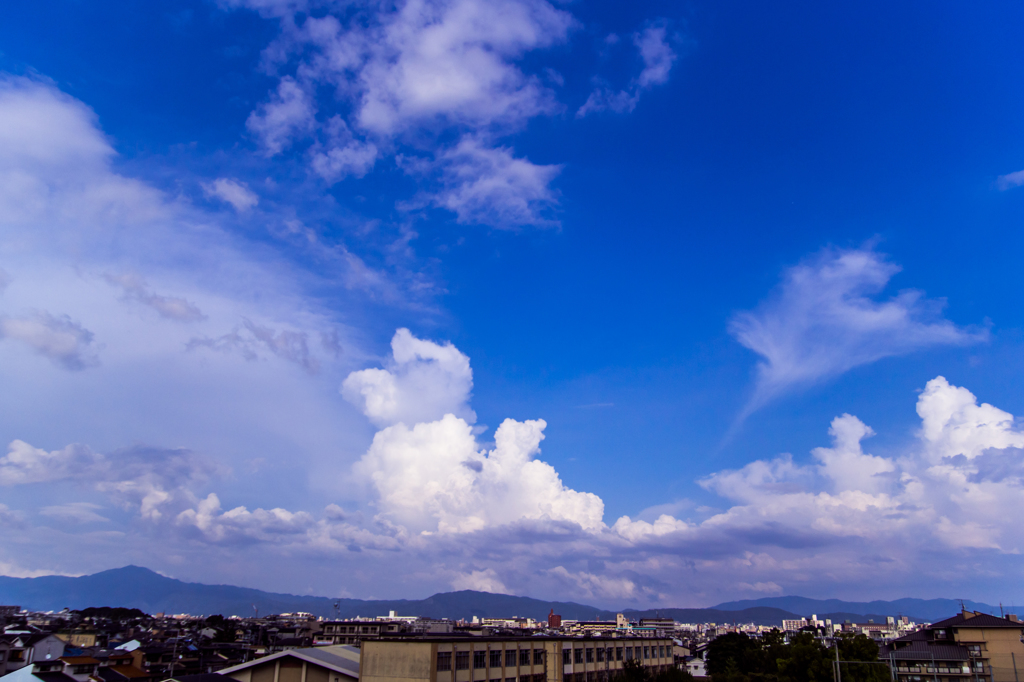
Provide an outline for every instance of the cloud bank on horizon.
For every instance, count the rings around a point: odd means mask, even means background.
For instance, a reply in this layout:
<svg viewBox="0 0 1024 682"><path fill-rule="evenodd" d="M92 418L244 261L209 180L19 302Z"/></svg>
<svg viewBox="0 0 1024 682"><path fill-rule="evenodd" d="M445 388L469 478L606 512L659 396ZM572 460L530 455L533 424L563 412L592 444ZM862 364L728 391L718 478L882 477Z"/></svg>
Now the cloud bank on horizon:
<svg viewBox="0 0 1024 682"><path fill-rule="evenodd" d="M309 0L219 0L218 22L247 17L273 35L259 47L259 86L235 98L235 135L210 155L182 142L164 157L125 154L76 84L39 75L0 75L0 383L0 572L13 575L84 573L134 562L191 580L243 583L259 557L258 587L351 596L410 596L448 587L564 598L618 606L705 605L733 598L787 593L900 596L985 581L986 594L1018 576L1024 535L1010 513L1024 498L1024 430L988 384L925 362L940 351L969 353L994 341L993 325L966 326L935 285L890 292L901 265L872 246L823 248L819 237L775 287L714 281L699 294L729 305L700 343L717 335L757 355L753 381L722 379L726 417L707 418L708 385L638 361L620 335L641 336L670 315L659 301L647 308L605 285L652 277L649 252L638 266L621 224L607 262L588 251L601 220L644 223L641 207L608 218L579 213L604 162L638 143L616 132L674 84L691 44L681 19L633 15L612 29L574 5L536 0L409 0L387 5ZM727 460L705 455L736 413L750 424L803 392L854 376L885 360L921 360L900 414L887 421L868 408L885 387L837 397L808 437L781 419L772 438L741 442ZM564 214L586 227L585 239L553 267L540 254L572 229ZM669 390L645 398L644 373L675 376ZM572 257L585 263L562 279L547 279ZM561 289L574 292L554 314L544 303ZM678 326L652 344L683 348ZM677 132L675 100L656 126ZM1024 182L1013 172L988 189L1009 190ZM585 128L590 136L559 146L551 140ZM575 146L611 154L589 165ZM561 404L603 407L568 418ZM701 314L689 299L684 323L697 328ZM788 258L773 252L759 262L772 271ZM575 315L586 299L600 300L598 313ZM668 422L685 425L658 440L651 435ZM491 326L468 324L486 306ZM525 251L528 265L499 270ZM637 305L633 318L607 312ZM623 196L640 192L621 178Z"/></svg>

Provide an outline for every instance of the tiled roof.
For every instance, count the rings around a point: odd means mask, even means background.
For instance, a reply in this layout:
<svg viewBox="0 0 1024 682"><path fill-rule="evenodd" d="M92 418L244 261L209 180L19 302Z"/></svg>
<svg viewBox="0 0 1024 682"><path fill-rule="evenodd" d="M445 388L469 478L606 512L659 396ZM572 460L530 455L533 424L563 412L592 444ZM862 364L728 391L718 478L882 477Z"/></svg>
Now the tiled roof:
<svg viewBox="0 0 1024 682"><path fill-rule="evenodd" d="M968 617L962 613L953 617L930 625L928 629L942 629L952 627L1004 628L1009 628L1024 629L1024 622L1011 620L981 613L976 613Z"/></svg>
<svg viewBox="0 0 1024 682"><path fill-rule="evenodd" d="M896 649L889 649L879 652L880 660L890 659L905 661L968 661L970 657L966 647L953 644L930 644L923 642L914 642L908 646Z"/></svg>
<svg viewBox="0 0 1024 682"><path fill-rule="evenodd" d="M90 656L62 656L59 660L71 665L82 665L99 664L98 660Z"/></svg>

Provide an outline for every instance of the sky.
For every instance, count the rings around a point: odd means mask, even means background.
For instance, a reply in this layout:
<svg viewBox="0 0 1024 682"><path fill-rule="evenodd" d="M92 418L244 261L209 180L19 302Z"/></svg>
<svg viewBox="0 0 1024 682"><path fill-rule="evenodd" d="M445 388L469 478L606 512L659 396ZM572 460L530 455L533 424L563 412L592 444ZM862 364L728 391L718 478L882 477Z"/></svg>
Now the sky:
<svg viewBox="0 0 1024 682"><path fill-rule="evenodd" d="M0 573L14 576L79 575L135 563L180 579L304 594L366 598L422 598L439 591L473 589L623 608L707 606L735 599L786 595L859 600L938 596L1021 604L1024 477L1024 318L1019 270L1024 212L1024 9L1018 3L608 2L585 0L179 0L40 3L10 0L0 31Z"/></svg>

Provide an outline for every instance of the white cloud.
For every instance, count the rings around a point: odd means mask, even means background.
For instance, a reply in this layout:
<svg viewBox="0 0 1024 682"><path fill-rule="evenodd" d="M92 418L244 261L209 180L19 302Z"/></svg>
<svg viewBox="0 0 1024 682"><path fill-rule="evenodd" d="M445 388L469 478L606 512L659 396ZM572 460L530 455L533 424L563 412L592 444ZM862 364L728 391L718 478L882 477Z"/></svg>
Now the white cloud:
<svg viewBox="0 0 1024 682"><path fill-rule="evenodd" d="M591 113L606 111L622 114L632 112L638 104L642 92L656 86L667 82L673 65L678 56L670 44L667 25L663 19L648 25L644 30L633 35L633 41L644 67L626 89L617 91L602 83L591 92L586 101L576 112L576 118L582 118ZM617 43L619 39L605 41L610 45Z"/></svg>
<svg viewBox="0 0 1024 682"><path fill-rule="evenodd" d="M456 590L472 590L497 594L506 594L510 591L503 583L494 569L490 568L483 570L477 570L457 575L451 582L452 588Z"/></svg>
<svg viewBox="0 0 1024 682"><path fill-rule="evenodd" d="M21 317L0 316L0 339L9 339L22 342L38 354L69 370L79 370L99 364L92 347L93 333L66 316L55 317L46 312L38 312L33 315Z"/></svg>
<svg viewBox="0 0 1024 682"><path fill-rule="evenodd" d="M48 451L34 447L22 440L13 440L8 447L8 453L0 458L0 485L8 486L50 482L90 474L103 459L84 446L73 444L60 450Z"/></svg>
<svg viewBox="0 0 1024 682"><path fill-rule="evenodd" d="M999 176L996 181L996 186L999 190L1003 191L1024 185L1024 170L1019 171Z"/></svg>
<svg viewBox="0 0 1024 682"><path fill-rule="evenodd" d="M482 224L505 228L526 225L546 226L559 224L547 215L557 204L557 195L550 185L563 168L559 165L537 165L526 159L514 157L511 149L488 147L475 138L465 137L456 146L439 155L439 163L443 170L443 189L434 196L434 203L455 213L459 223Z"/></svg>
<svg viewBox="0 0 1024 682"><path fill-rule="evenodd" d="M782 282L756 310L737 314L730 323L730 330L740 343L760 355L754 392L742 416L747 415L783 393L839 375L853 368L887 357L901 355L932 346L970 344L986 340L987 332L961 329L941 316L943 301L925 299L922 292L906 289L888 300L878 301L871 297L882 291L900 268L872 250L828 250L786 271Z"/></svg>
<svg viewBox="0 0 1024 682"><path fill-rule="evenodd" d="M538 77L524 73L516 63L528 53L563 42L575 23L571 15L544 0L407 0L392 6L373 6L357 13L347 8L320 16L308 16L301 8L284 3L235 3L281 19L282 33L263 55L271 70L286 71L270 100L250 115L248 126L271 156L312 134L309 160L312 171L330 183L367 174L381 157L408 158L401 149L408 146L416 157L426 150L434 156L433 162L401 165L408 171L442 181L433 203L454 212L460 222L500 226L548 224L541 213L558 199L549 186L559 167L535 165L490 141L521 128L531 118L560 110L553 93ZM310 94L325 84L334 90L342 114L327 111L320 117ZM439 142L448 130L462 133L462 141L449 149Z"/></svg>
<svg viewBox="0 0 1024 682"><path fill-rule="evenodd" d="M72 502L63 504L46 506L40 509L40 514L61 521L82 524L86 523L109 522L109 519L97 513L97 510L102 509L100 505L84 502Z"/></svg>
<svg viewBox="0 0 1024 682"><path fill-rule="evenodd" d="M166 505L189 504L193 498L191 488L206 481L222 469L215 462L206 461L185 449L165 449L137 446L116 451L108 455L97 453L84 445L72 444L60 450L46 451L19 440L10 442L7 454L0 459L0 486L13 486L57 482L70 480L108 495L112 500L129 508L136 509L143 518L153 520L162 519Z"/></svg>
<svg viewBox="0 0 1024 682"><path fill-rule="evenodd" d="M207 318L194 304L183 298L159 295L150 290L145 280L137 275L129 273L121 275L106 274L105 278L109 283L122 289L126 299L136 301L153 309L162 317L178 321L191 322L203 320Z"/></svg>
<svg viewBox="0 0 1024 682"><path fill-rule="evenodd" d="M639 51L644 67L638 78L638 85L641 89L666 83L672 67L678 56L669 44L667 36L667 28L664 21L647 27L640 33L633 35L633 41Z"/></svg>
<svg viewBox="0 0 1024 682"><path fill-rule="evenodd" d="M195 509L184 510L177 516L176 523L180 526L191 526L199 530L207 541L232 543L241 540L264 541L272 541L280 537L304 534L315 522L312 516L305 512L291 512L282 508L249 510L243 505L223 512L217 494L211 493L203 500L199 501Z"/></svg>
<svg viewBox="0 0 1024 682"><path fill-rule="evenodd" d="M587 597L598 597L603 599L626 600L632 600L641 592L641 588L633 581L625 577L591 573L585 571L571 572L562 566L556 566L548 571L549 574L575 586L574 591Z"/></svg>
<svg viewBox="0 0 1024 682"><path fill-rule="evenodd" d="M470 423L476 418L466 403L472 384L468 358L450 344L442 345L417 339L402 328L394 336L392 370L365 370L351 374L341 389L348 400L362 405L367 416L378 425L394 424L377 433L370 448L353 470L373 483L379 495L377 506L384 517L415 532L465 533L528 519L567 521L588 530L602 529L603 504L598 496L567 489L552 466L536 459L546 423L542 420L517 421L507 418L495 432L495 449L488 451L480 449Z"/></svg>
<svg viewBox="0 0 1024 682"><path fill-rule="evenodd" d="M469 358L450 343L440 344L414 337L408 329L398 329L391 341L392 355L385 369L368 369L351 373L344 382L341 391L346 400L355 405L377 426L386 426L402 422L409 424L434 421L448 414L456 415L472 425L477 417L468 404L473 384Z"/></svg>
<svg viewBox="0 0 1024 682"><path fill-rule="evenodd" d="M244 213L257 206L260 198L243 182L230 178L219 178L209 183L202 183L202 187L206 196L219 199L233 206L236 211Z"/></svg>
<svg viewBox="0 0 1024 682"><path fill-rule="evenodd" d="M315 125L315 107L309 95L293 78L285 76L281 80L270 102L265 103L248 117L246 127L259 138L268 155L279 154L291 145L295 139L312 131Z"/></svg>
<svg viewBox="0 0 1024 682"><path fill-rule="evenodd" d="M341 117L336 115L327 121L325 127L326 144L314 146L311 163L314 171L327 181L333 183L347 176L363 177L371 170L378 156L378 149L372 142L356 140L348 126Z"/></svg>

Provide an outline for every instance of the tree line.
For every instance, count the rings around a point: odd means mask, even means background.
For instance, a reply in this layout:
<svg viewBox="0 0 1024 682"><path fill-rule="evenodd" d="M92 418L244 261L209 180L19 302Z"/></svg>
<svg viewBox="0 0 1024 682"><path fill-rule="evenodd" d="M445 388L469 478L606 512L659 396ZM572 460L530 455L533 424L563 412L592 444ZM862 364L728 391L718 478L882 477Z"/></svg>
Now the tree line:
<svg viewBox="0 0 1024 682"><path fill-rule="evenodd" d="M787 641L781 632L773 630L757 640L740 633L730 633L717 638L709 644L705 657L706 670L714 682L833 682L838 648L841 682L890 682L891 676L887 665L878 661L878 645L864 634L843 633L835 639L833 647L827 648L812 632L798 632Z"/></svg>

